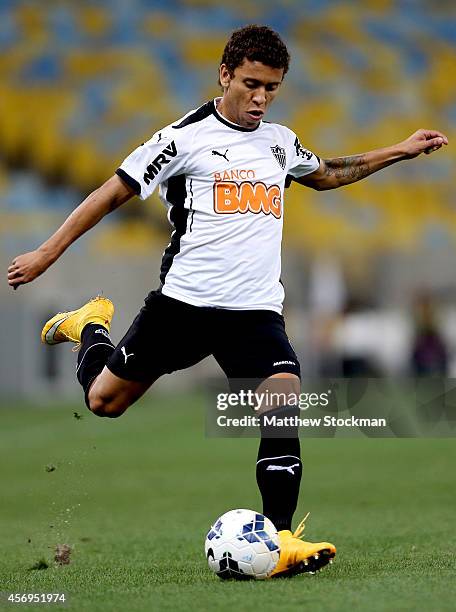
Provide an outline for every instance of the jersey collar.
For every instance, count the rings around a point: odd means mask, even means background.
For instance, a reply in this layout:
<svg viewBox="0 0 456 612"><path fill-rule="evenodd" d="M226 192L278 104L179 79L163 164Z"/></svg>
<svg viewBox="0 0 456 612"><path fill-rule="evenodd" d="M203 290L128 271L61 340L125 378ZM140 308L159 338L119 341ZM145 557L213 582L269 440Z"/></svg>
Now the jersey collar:
<svg viewBox="0 0 456 612"><path fill-rule="evenodd" d="M223 116L217 109L217 103L223 98L219 97L213 100L213 106L212 108L213 114L216 118L218 120L225 125L233 129L244 132L253 132L257 130L261 125L262 121L260 121L256 127L252 129L246 128L230 121Z"/></svg>

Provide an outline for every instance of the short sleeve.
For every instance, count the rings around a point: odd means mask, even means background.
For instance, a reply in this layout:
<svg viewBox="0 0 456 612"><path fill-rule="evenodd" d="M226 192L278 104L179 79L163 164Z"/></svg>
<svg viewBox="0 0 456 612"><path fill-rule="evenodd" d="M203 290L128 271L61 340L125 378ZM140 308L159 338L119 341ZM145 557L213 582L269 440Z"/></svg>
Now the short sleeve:
<svg viewBox="0 0 456 612"><path fill-rule="evenodd" d="M136 148L122 163L116 171L117 175L126 183L144 200L150 196L158 185L174 175L180 174L184 171L186 155L174 134L164 131L158 132L148 141Z"/></svg>
<svg viewBox="0 0 456 612"><path fill-rule="evenodd" d="M295 136L291 160L288 170L288 174L293 178L298 178L313 172L319 168L320 162L320 158L316 155L302 146L297 136Z"/></svg>

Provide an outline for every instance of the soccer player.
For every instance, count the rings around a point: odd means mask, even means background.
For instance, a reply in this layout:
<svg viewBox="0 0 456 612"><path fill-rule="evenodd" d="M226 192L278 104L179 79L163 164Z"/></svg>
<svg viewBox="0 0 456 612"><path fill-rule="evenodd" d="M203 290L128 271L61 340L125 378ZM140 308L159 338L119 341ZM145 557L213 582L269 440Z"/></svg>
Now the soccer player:
<svg viewBox="0 0 456 612"><path fill-rule="evenodd" d="M263 121L267 111L279 91L289 65L289 52L278 34L269 28L250 25L234 32L226 44L218 73L223 94L156 133L127 157L112 177L86 198L51 237L35 251L15 257L8 269L8 282L13 288L32 281L53 264L74 241L111 212L136 195L146 200L158 186L174 230L162 259L159 288L148 294L142 309L116 348L108 335L114 308L109 299L99 296L75 311L60 313L47 322L42 332L42 341L50 345L68 341L80 344L77 372L88 408L97 416L118 417L163 374L187 368L212 354L229 379L259 379L264 386L276 381L298 396L300 389L300 365L286 334L282 312L284 290L280 280L280 260L284 191L291 181L320 191L348 185L394 163L438 150L449 141L439 131L421 129L399 144L348 157L322 159L302 146L297 136L287 127ZM335 556L335 546L327 542L313 543L300 540L303 524L292 534L291 524L298 498L302 468L297 428L272 432L263 419L256 472L265 513L279 530L281 551L274 577L321 569ZM297 414L295 406L276 406L270 411L284 416Z"/></svg>

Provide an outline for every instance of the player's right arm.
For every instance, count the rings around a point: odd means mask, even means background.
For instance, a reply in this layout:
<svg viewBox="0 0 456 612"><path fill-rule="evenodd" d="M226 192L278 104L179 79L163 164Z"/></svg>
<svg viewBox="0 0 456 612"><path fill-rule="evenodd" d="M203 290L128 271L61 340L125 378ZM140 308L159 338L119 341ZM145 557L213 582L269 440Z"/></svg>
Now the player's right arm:
<svg viewBox="0 0 456 612"><path fill-rule="evenodd" d="M87 197L71 214L54 235L34 251L15 257L8 269L8 284L14 288L32 281L52 265L73 242L96 224L105 216L136 195L145 201L160 183L166 181L169 177L180 173L184 169L187 156L185 143L186 139L185 131L168 127L155 134L150 140L138 147L124 160L114 176Z"/></svg>
<svg viewBox="0 0 456 612"><path fill-rule="evenodd" d="M30 282L47 270L73 242L98 223L103 217L117 208L136 194L133 188L115 174L85 199L70 215L58 230L45 242L35 250L15 257L8 269L8 283L15 289L20 285Z"/></svg>

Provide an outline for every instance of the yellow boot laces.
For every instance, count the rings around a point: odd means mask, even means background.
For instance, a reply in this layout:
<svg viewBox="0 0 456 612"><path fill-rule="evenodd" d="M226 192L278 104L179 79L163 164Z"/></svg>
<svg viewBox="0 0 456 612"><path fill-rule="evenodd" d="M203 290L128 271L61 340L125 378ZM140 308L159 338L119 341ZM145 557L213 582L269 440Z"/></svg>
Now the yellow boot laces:
<svg viewBox="0 0 456 612"><path fill-rule="evenodd" d="M310 514L310 512L309 511L306 515L298 525L294 532L293 533L293 537L299 538L303 539L303 533L305 529L305 525L306 521Z"/></svg>
<svg viewBox="0 0 456 612"><path fill-rule="evenodd" d="M72 348L72 352L77 352L80 350L81 346L81 342L77 342ZM88 303L98 301L99 299L104 297L103 293L101 293L94 297L95 298L90 299ZM61 314L66 314L64 313L58 313Z"/></svg>

